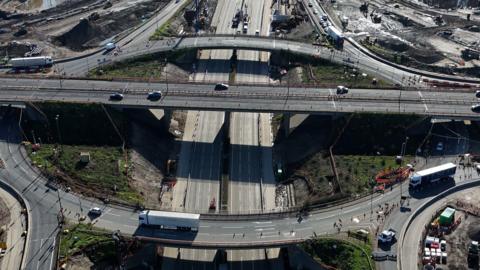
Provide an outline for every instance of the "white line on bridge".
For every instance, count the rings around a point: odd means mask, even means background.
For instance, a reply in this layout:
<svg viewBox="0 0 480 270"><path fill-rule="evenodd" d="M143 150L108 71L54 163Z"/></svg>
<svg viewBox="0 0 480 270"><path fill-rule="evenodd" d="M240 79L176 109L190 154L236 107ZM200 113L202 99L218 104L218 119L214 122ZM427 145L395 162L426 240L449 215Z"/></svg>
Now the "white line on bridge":
<svg viewBox="0 0 480 270"><path fill-rule="evenodd" d="M241 229L245 227L242 226L226 226L222 228L226 229Z"/></svg>
<svg viewBox="0 0 480 270"><path fill-rule="evenodd" d="M425 108L425 111L428 112L428 108L425 102L425 100L421 92L419 90L418 93L422 101Z"/></svg>
<svg viewBox="0 0 480 270"><path fill-rule="evenodd" d="M332 97L332 102L334 109L336 109L336 105L334 100ZM330 96L334 97L333 96L332 91L330 88L329 91Z"/></svg>

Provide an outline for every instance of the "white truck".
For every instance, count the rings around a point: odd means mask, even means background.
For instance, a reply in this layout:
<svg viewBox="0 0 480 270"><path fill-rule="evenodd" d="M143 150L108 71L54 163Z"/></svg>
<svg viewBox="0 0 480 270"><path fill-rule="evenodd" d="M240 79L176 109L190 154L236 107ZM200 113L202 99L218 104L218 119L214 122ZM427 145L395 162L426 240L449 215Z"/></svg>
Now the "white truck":
<svg viewBox="0 0 480 270"><path fill-rule="evenodd" d="M54 62L51 57L52 56L40 56L36 57L30 57L16 58L12 58L10 61L11 66L15 69L28 69L33 68L50 67L52 66Z"/></svg>
<svg viewBox="0 0 480 270"><path fill-rule="evenodd" d="M416 188L428 184L447 179L455 175L456 169L456 165L452 163L447 163L438 166L423 170L414 173L410 178L410 184L409 182L411 188Z"/></svg>
<svg viewBox="0 0 480 270"><path fill-rule="evenodd" d="M344 36L343 35L339 30L332 26L328 26L326 29L327 34L332 41L336 47L343 47L344 40Z"/></svg>
<svg viewBox="0 0 480 270"><path fill-rule="evenodd" d="M198 214L184 213L174 212L160 211L146 210L139 213L139 226L147 226L158 227L162 229L167 229L185 231L198 231L200 219L200 215Z"/></svg>

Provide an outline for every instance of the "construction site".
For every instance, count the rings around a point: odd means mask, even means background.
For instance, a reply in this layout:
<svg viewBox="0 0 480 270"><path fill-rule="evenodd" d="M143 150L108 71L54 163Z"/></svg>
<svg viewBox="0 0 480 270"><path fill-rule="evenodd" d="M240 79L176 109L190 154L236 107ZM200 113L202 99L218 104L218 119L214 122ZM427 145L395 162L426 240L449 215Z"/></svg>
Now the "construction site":
<svg viewBox="0 0 480 270"><path fill-rule="evenodd" d="M421 244L422 248L420 261L422 265L426 266L428 265L446 270L465 269L479 269L479 251L480 231L480 210L476 194L479 190L477 187L468 191L463 192L461 196L448 202L446 207L438 210L430 224L427 225L422 235Z"/></svg>
<svg viewBox="0 0 480 270"><path fill-rule="evenodd" d="M157 11L163 8L170 1L164 0L158 1L144 0L136 1L114 0L103 0L97 1L93 0L75 1L1 1L0 6L0 50L5 58L44 55L49 55L55 58L64 58L79 55L102 46L124 32L148 19Z"/></svg>
<svg viewBox="0 0 480 270"><path fill-rule="evenodd" d="M333 0L323 3L326 9L339 24L343 23L345 34L361 43L375 53L390 61L422 69L451 74L462 74L473 76L479 76L480 28L480 10L477 1L411 1L407 0L392 2L375 0L371 1L352 0L338 1Z"/></svg>

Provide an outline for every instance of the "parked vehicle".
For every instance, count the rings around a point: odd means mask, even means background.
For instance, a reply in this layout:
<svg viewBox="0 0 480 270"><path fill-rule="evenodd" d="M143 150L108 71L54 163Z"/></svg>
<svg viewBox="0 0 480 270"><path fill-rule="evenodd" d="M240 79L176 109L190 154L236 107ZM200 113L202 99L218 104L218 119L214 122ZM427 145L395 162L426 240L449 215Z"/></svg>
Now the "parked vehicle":
<svg viewBox="0 0 480 270"><path fill-rule="evenodd" d="M10 59L10 63L13 69L26 69L35 68L50 67L52 66L54 62L50 56L40 56L36 57L32 57L14 58Z"/></svg>
<svg viewBox="0 0 480 270"><path fill-rule="evenodd" d="M114 93L110 95L109 99L113 101L119 101L123 100L123 96L124 98L123 94L118 93Z"/></svg>
<svg viewBox="0 0 480 270"><path fill-rule="evenodd" d="M444 146L443 142L438 142L437 147L436 145L436 150L439 151L443 151L444 150Z"/></svg>
<svg viewBox="0 0 480 270"><path fill-rule="evenodd" d="M200 215L196 214L175 212L160 211L146 210L140 212L139 217L139 226L149 226L158 227L162 229L167 229L185 231L198 231L200 219Z"/></svg>
<svg viewBox="0 0 480 270"><path fill-rule="evenodd" d="M162 96L162 92L160 91L153 91L155 92L150 92L147 97L148 100L153 101L158 101Z"/></svg>
<svg viewBox="0 0 480 270"><path fill-rule="evenodd" d="M228 84L221 83L217 83L219 84L216 84L214 90L219 91L224 90L228 90L229 86Z"/></svg>
<svg viewBox="0 0 480 270"><path fill-rule="evenodd" d="M480 90L478 90L475 92L475 96L478 98L480 98Z"/></svg>
<svg viewBox="0 0 480 270"><path fill-rule="evenodd" d="M445 180L454 176L456 171L456 165L452 163L447 163L442 165L416 172L410 177L410 187L415 188L424 185L436 182L440 180Z"/></svg>

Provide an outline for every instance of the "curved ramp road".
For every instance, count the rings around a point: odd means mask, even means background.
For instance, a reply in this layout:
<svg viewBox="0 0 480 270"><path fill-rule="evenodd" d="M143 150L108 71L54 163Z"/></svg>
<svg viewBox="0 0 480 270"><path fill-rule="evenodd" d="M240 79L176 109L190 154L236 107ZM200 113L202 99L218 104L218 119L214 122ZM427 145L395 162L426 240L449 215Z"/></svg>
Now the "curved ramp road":
<svg viewBox="0 0 480 270"><path fill-rule="evenodd" d="M234 49L276 52L283 51L328 60L333 62L358 68L363 71L402 85L407 85L411 83L414 85L424 85L422 80L427 79L443 81L453 81L480 85L480 79L467 78L458 76L442 75L411 69L397 67L377 60L362 52L350 46L344 51L339 51L309 44L295 41L257 36L233 35L218 35L216 36L205 36L172 38L144 43L142 42L132 44L125 48L117 55L110 53L106 55L102 52L76 60L63 63L57 65L57 69L62 71L68 76L80 76L85 74L91 69L101 65L132 58L147 54L176 50L189 49Z"/></svg>

